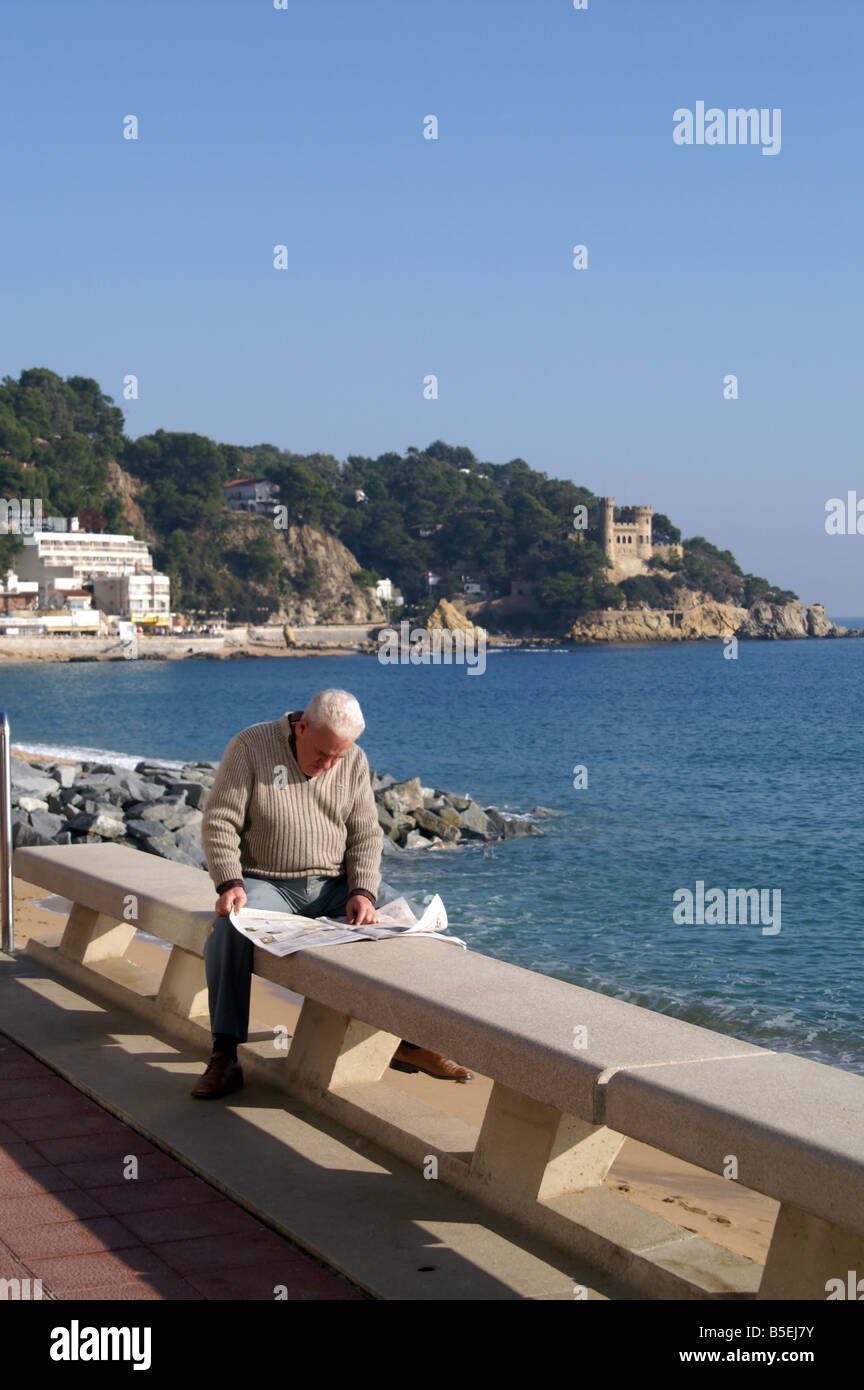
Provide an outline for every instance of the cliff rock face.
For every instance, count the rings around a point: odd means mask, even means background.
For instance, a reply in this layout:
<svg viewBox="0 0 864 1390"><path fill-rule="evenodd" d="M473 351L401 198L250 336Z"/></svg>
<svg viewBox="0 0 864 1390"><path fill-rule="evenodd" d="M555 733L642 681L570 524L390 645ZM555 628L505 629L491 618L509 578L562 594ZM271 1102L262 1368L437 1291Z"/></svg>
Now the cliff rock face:
<svg viewBox="0 0 864 1390"><path fill-rule="evenodd" d="M309 559L317 566L318 582L314 592L305 597L285 595L277 617L280 622L302 627L323 623L373 623L385 620L385 611L373 588L359 586L350 576L361 567L356 558L338 539L304 524L290 526L284 530L274 530L276 551L284 568L292 577L300 572ZM244 518L241 514L233 520L256 522L259 518Z"/></svg>
<svg viewBox="0 0 864 1390"><path fill-rule="evenodd" d="M765 601L758 601L752 605L737 635L744 638L796 639L810 636L806 611L800 603L795 601L784 604L775 604Z"/></svg>
<svg viewBox="0 0 864 1390"><path fill-rule="evenodd" d="M603 610L579 620L568 634L571 640L584 643L598 642L669 641L715 639L734 634L747 616L747 610L732 604L720 603L694 591L682 591L674 609L658 610L644 608L620 610Z"/></svg>
<svg viewBox="0 0 864 1390"><path fill-rule="evenodd" d="M145 490L145 484L122 469L112 458L107 461L108 475L105 495L119 497L123 503L124 517L130 529L145 537L150 545L154 542L154 537L135 498L140 492Z"/></svg>
<svg viewBox="0 0 864 1390"><path fill-rule="evenodd" d="M485 630L473 623L448 600L442 599L430 615L426 624L428 630L440 629L473 631L476 636Z"/></svg>
<svg viewBox="0 0 864 1390"><path fill-rule="evenodd" d="M617 610L601 610L587 615L576 623L568 635L571 640L581 643L713 639L734 635L742 639L766 639L789 640L811 637L841 637L847 635L847 630L832 623L827 617L823 605L813 605L807 610L797 601L781 604L759 600L748 609L729 603L721 603L697 591L681 590L676 596L675 607L664 611L645 608Z"/></svg>
<svg viewBox="0 0 864 1390"><path fill-rule="evenodd" d="M805 637L842 637L847 635L849 630L832 622L828 619L823 605L813 605L806 609L797 601L781 604L760 601L751 606L746 621L738 635L742 637L752 637L778 639L793 639Z"/></svg>

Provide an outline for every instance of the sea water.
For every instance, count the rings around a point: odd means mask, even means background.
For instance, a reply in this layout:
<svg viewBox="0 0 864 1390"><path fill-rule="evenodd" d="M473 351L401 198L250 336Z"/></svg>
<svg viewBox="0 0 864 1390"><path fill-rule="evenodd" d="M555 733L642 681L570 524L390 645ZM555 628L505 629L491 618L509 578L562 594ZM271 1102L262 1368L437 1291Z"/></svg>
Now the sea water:
<svg viewBox="0 0 864 1390"><path fill-rule="evenodd" d="M864 1073L864 883L861 728L864 640L742 641L734 661L720 642L540 650L489 650L482 678L458 666L389 666L365 656L269 659L2 665L0 703L10 716L13 744L41 752L121 761L218 759L229 738L242 727L303 707L315 690L336 684L357 694L368 725L360 740L372 767L519 813L530 813L543 834L449 851L418 851L382 861L385 881L417 900L439 891L454 931L475 950L778 1050L786 1050ZM781 930L767 933L758 923L675 922L675 893L703 888L779 891Z"/></svg>

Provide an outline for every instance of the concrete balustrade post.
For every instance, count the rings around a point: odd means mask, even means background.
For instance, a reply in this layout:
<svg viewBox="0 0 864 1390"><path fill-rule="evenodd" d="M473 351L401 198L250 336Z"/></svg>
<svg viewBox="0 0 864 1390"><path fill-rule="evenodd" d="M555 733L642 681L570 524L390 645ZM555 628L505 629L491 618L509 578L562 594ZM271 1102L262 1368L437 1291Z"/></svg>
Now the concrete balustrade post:
<svg viewBox="0 0 864 1390"><path fill-rule="evenodd" d="M490 1097L471 1167L472 1178L506 1197L508 1206L531 1204L601 1184L625 1138L604 1126L593 1125L496 1082Z"/></svg>
<svg viewBox="0 0 864 1390"><path fill-rule="evenodd" d="M320 1092L379 1080L399 1044L399 1038L311 999L305 998L287 1060L293 1079L303 1089Z"/></svg>
<svg viewBox="0 0 864 1390"><path fill-rule="evenodd" d="M60 954L85 966L100 961L123 957L134 936L136 928L134 923L117 921L115 917L75 903L71 909L59 947Z"/></svg>
<svg viewBox="0 0 864 1390"><path fill-rule="evenodd" d="M864 1237L818 1218L786 1204L782 1204L777 1216L773 1236L757 1298L761 1300L826 1300L832 1290L828 1281L839 1280L845 1292L837 1294L841 1298L864 1298Z"/></svg>
<svg viewBox="0 0 864 1390"><path fill-rule="evenodd" d="M160 984L156 1003L160 1010L176 1014L188 1019L209 1014L208 996L205 964L203 959L174 944Z"/></svg>

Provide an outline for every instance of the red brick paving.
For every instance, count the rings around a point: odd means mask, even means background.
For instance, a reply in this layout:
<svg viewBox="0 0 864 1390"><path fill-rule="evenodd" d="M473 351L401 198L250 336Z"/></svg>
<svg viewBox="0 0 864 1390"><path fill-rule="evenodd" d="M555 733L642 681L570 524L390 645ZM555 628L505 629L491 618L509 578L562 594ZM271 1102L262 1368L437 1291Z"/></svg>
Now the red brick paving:
<svg viewBox="0 0 864 1390"><path fill-rule="evenodd" d="M357 1300L364 1296L132 1130L0 1033L0 1278L42 1279L43 1296L64 1300L275 1300L274 1288L286 1289L288 1300ZM124 1180L124 1160L128 1154L138 1158L138 1179Z"/></svg>

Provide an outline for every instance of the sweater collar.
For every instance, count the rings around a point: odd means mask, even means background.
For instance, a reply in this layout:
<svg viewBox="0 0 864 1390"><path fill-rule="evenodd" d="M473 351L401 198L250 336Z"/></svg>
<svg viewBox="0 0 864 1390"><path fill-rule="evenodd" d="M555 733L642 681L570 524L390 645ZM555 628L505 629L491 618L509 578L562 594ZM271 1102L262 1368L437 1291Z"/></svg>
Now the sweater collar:
<svg viewBox="0 0 864 1390"><path fill-rule="evenodd" d="M295 725L302 718L303 710L298 710L284 713L279 722L286 745L301 776L308 781L312 779L301 768L297 759L296 746Z"/></svg>

